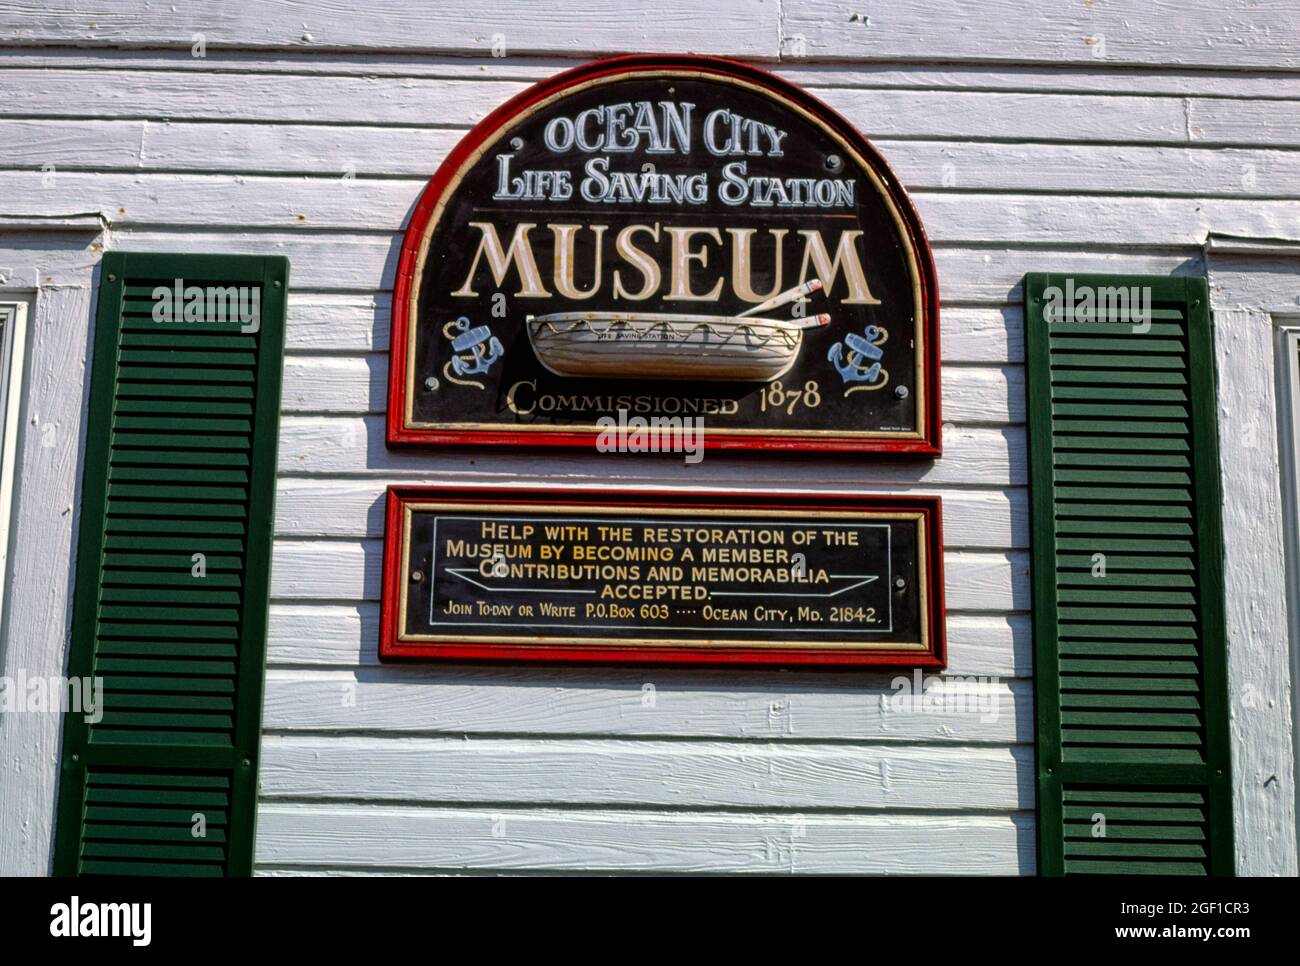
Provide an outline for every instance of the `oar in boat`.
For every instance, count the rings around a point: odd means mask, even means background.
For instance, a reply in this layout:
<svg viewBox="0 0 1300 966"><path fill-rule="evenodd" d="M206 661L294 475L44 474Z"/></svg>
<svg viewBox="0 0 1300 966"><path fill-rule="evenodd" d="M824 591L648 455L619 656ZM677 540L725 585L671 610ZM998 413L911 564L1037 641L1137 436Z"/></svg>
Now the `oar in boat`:
<svg viewBox="0 0 1300 966"><path fill-rule="evenodd" d="M745 318L783 306L822 289L822 282L818 279L814 278L781 293L739 314L735 318ZM831 317L826 312L800 319L781 320L782 324L795 328L802 329L825 325L829 323Z"/></svg>

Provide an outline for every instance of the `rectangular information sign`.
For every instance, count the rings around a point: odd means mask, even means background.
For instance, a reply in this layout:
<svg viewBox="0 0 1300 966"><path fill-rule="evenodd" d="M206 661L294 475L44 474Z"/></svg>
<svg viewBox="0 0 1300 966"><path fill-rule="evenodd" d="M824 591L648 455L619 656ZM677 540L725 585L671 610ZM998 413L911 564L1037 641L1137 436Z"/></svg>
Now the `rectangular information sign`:
<svg viewBox="0 0 1300 966"><path fill-rule="evenodd" d="M940 504L937 497L858 497L773 494L730 495L695 492L599 492L568 489L482 490L396 486L388 491L380 658L796 665L876 665L942 668L944 664Z"/></svg>

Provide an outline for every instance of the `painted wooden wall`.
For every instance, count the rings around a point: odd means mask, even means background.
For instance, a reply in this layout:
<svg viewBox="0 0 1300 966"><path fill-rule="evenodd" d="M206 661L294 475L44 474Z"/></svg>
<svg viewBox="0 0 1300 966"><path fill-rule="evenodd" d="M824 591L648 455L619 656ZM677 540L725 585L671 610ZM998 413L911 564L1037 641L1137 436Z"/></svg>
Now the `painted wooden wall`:
<svg viewBox="0 0 1300 966"><path fill-rule="evenodd" d="M1029 270L1202 273L1206 233L1300 238L1300 47L1293 3L1283 0L886 2L830 0L657 0L375 2L364 15L325 0L160 5L139 0L0 1L0 215L100 214L109 224L101 243L116 249L288 254L292 265L257 862L264 873L583 870L1012 873L1035 872L1032 685L1021 276ZM392 271L401 229L424 181L470 124L530 82L602 52L711 52L763 63L840 109L877 144L914 196L935 251L941 287L945 457L933 463L822 462L813 474L787 460L681 462L640 456L388 453L382 441ZM953 695L975 694L974 704L919 715L891 707L892 674L379 666L376 656L383 489L389 482L541 482L608 487L651 483L937 493L944 497L950 668ZM1278 860L1245 829L1244 870L1278 871Z"/></svg>

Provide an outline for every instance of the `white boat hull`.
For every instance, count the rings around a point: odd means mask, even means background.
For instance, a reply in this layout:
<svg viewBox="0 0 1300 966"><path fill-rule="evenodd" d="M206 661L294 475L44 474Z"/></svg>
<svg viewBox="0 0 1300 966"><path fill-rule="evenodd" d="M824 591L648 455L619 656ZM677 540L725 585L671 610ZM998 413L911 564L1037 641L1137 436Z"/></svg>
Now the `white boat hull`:
<svg viewBox="0 0 1300 966"><path fill-rule="evenodd" d="M647 313L589 312L528 317L525 323L533 349L544 368L562 377L753 381L768 381L780 377L793 366L802 344L802 331L791 324L769 319L702 315L655 315Z"/></svg>

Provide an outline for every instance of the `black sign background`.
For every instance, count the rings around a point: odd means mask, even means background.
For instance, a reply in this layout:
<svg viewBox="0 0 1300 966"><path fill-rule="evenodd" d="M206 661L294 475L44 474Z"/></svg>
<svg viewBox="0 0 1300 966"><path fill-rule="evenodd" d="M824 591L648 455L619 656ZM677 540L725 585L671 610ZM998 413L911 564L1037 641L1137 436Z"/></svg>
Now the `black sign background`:
<svg viewBox="0 0 1300 966"><path fill-rule="evenodd" d="M867 169L846 141L770 90L715 76L641 71L571 90L532 112L522 111L496 132L454 185L445 185L411 283L414 296L404 351L404 383L395 387L390 401L404 403L397 430L507 430L518 441L566 428L590 430L600 417L616 417L619 408L643 417L703 415L708 433L750 432L815 440L818 435L919 441L937 434L928 387L917 382L937 348L927 344L922 278L930 263L927 249L920 264L895 203L875 182L893 175ZM754 306L734 292L730 228L752 230L752 289L764 294L800 283L804 258L803 230L818 231L832 259L842 230L859 230L855 248L876 304L845 304L850 285L840 270L828 292L813 294L803 308L807 314L829 313L830 325L805 330L796 362L775 387L753 382L565 378L551 374L538 363L524 327L524 316L577 311L624 311L734 315ZM693 104L689 153L552 151L543 140L547 121L604 105L645 101ZM670 238L637 235L637 245L655 256L665 275L655 295L643 301L614 298L612 274L618 268L633 288L641 283L637 270L614 250L619 229L632 224L716 228L723 242L696 235L691 247L707 252L707 265L692 264L692 290L709 291L720 276L724 283L716 303L667 299ZM854 180L853 208L728 206L717 198L725 163L746 161L748 177ZM576 191L592 158L608 158L609 171L642 172L647 164L666 176L707 174L707 203L589 202ZM466 284L483 236L470 222L492 223L503 246L508 246L519 223L529 223L530 248L549 297L520 297L521 277L513 264L499 287L484 257ZM739 154L716 157L704 148L703 120L719 108L786 132L779 156ZM495 200L502 154L509 154L510 171L568 170L575 189L570 200ZM447 326L463 318L471 328L486 327L503 350L489 370L455 381L446 377L455 350ZM841 360L849 354L846 337L864 337L872 326L885 332L880 363L884 379L846 382L827 355L838 345ZM580 289L601 286L591 299L564 298L552 283L555 260L553 223L576 224L573 283ZM783 231L781 279L775 277L775 245L770 230ZM593 225L605 225L598 279ZM769 312L793 317L791 305ZM474 290L475 297L452 296L457 290Z"/></svg>

